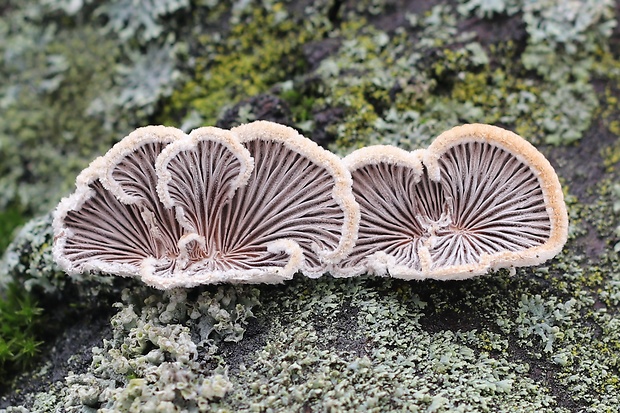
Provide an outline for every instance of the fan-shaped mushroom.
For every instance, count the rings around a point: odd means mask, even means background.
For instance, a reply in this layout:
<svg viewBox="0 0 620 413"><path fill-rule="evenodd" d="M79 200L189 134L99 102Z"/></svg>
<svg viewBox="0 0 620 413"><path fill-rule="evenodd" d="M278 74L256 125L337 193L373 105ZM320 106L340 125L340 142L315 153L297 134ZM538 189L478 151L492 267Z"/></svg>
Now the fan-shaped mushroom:
<svg viewBox="0 0 620 413"><path fill-rule="evenodd" d="M205 257L196 263L201 270L220 277L220 281L275 282L291 278L298 270L310 277L318 277L326 271L326 264L342 259L352 248L360 213L352 195L350 175L338 158L290 128L269 122L259 121L235 128L230 132L247 148L255 166L244 179L244 185L236 185L233 192L226 187L203 183L214 176L228 176L231 172L218 171L221 157L212 150L182 141L172 144L162 152L157 165L160 180L158 189L165 205L176 209L179 220L188 231L199 234L206 244ZM194 185L188 185L187 181L196 171L202 171L204 176L200 179L193 178Z"/></svg>
<svg viewBox="0 0 620 413"><path fill-rule="evenodd" d="M178 254L176 240L180 237L181 229L170 212L164 209L159 202L155 189L156 180L154 163L162 148L171 142L182 138L185 134L173 128L150 126L136 130L116 145L103 157L98 158L77 177L77 189L73 195L62 200L55 211L54 226L55 231L54 254L55 260L70 274L93 270L135 277L145 270L145 259L149 261L149 272L167 268L171 263L170 258Z"/></svg>
<svg viewBox="0 0 620 413"><path fill-rule="evenodd" d="M568 221L560 184L553 168L540 152L516 134L494 126L474 124L454 128L440 135L428 149L411 153L392 147L379 146L360 149L343 159L353 176L353 191L361 209L361 219L357 245L349 256L332 271L336 276L351 276L366 272L408 279L436 278L441 279L458 279L486 273L490 269L538 264L556 255L566 242Z"/></svg>
<svg viewBox="0 0 620 413"><path fill-rule="evenodd" d="M351 192L350 174L336 156L322 149L290 128L266 122L256 122L230 131L208 127L195 130L189 136L174 128L152 127L138 129L89 166L78 178L76 192L59 203L54 220L55 238L54 255L58 263L69 273L97 270L120 275L139 276L147 283L158 288L168 288L218 282L276 282L291 278L299 269L310 276L320 276L327 266L343 258L353 246L359 217L359 210Z"/></svg>

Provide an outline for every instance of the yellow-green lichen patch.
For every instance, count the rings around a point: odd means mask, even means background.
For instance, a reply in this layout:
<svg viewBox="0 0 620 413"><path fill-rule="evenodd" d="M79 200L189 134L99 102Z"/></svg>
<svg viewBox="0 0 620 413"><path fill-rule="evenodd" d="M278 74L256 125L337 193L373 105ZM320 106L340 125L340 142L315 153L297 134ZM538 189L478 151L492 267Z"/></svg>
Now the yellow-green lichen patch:
<svg viewBox="0 0 620 413"><path fill-rule="evenodd" d="M172 95L161 118L164 123L180 124L183 117L189 114L200 117L202 124L214 124L222 111L243 98L256 95L267 90L276 84L303 72L305 65L302 46L313 39L320 39L325 31L329 28L325 22L312 22L290 13L283 3L275 3L269 8L259 5L254 5L245 13L238 17L239 21L233 23L227 36L222 39L220 33L205 34L199 35L194 57L195 64L192 70L196 75Z"/></svg>
<svg viewBox="0 0 620 413"><path fill-rule="evenodd" d="M350 36L353 40L344 42L339 54L324 62L318 72L326 84L325 91L331 91L316 102L346 107L346 118L332 130L337 137L333 150L343 151L372 143L390 143L412 149L423 145L428 139L457 124L478 122L506 125L533 142L557 144L577 141L588 128L598 104L593 88L586 79L571 79L563 77L553 81L534 76L522 63L512 40L502 41L485 49L472 38L474 34L460 33L449 39L441 39L440 44L426 41L425 36L441 25L449 33L456 30L449 11L438 6L424 18L416 21L414 35L401 31L392 36L368 27L350 34L343 25L343 36Z"/></svg>

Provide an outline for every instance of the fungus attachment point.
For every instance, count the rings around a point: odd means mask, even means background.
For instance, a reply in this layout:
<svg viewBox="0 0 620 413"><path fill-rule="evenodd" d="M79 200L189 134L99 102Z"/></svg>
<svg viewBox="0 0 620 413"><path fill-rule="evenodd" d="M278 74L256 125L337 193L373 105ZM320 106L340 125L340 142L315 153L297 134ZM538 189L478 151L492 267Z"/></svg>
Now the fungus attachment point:
<svg viewBox="0 0 620 413"><path fill-rule="evenodd" d="M492 269L532 265L546 261L558 253L567 239L568 218L559 181L552 167L540 152L516 134L494 126L474 124L454 128L440 135L428 149L410 153L396 148L383 146L367 147L354 152L343 160L353 176L353 191L361 209L361 219L357 245L349 257L332 270L337 276L352 276L366 272L408 279L461 279L483 274Z"/></svg>
<svg viewBox="0 0 620 413"><path fill-rule="evenodd" d="M359 220L359 209L352 194L350 174L336 156L322 149L290 128L267 122L255 122L229 131L208 127L198 129L187 135L175 128L149 127L138 129L85 169L78 178L76 193L61 201L55 213L54 224L55 235L54 258L70 274L92 270L142 278L148 284L161 289L219 282L277 282L289 279L299 270L310 276L319 276L352 249Z"/></svg>

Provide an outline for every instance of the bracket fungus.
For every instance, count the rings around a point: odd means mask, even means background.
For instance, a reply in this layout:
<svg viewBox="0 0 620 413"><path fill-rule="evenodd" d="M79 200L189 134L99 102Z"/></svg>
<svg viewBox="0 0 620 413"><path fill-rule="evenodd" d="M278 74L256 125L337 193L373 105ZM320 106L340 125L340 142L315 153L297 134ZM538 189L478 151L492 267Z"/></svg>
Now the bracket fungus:
<svg viewBox="0 0 620 413"><path fill-rule="evenodd" d="M357 244L351 255L331 271L337 276L351 276L368 273L407 279L461 279L483 274L492 269L533 265L550 259L560 251L567 239L568 218L559 181L552 166L532 145L514 133L489 125L474 124L456 127L440 135L427 149L408 152L391 146L376 146L359 149L347 157L343 161L352 174L354 194L362 210Z"/></svg>
<svg viewBox="0 0 620 413"><path fill-rule="evenodd" d="M59 203L54 216L54 258L70 274L94 270L120 275L139 277L148 284L161 289L219 282L277 282L291 278L298 270L311 277L319 277L332 265L345 257L353 247L359 222L359 208L351 192L351 177L339 158L287 127L269 122L259 121L229 131L211 127L199 128L187 135L177 129L160 126L140 128L118 143L105 155L97 159L78 176L76 192Z"/></svg>

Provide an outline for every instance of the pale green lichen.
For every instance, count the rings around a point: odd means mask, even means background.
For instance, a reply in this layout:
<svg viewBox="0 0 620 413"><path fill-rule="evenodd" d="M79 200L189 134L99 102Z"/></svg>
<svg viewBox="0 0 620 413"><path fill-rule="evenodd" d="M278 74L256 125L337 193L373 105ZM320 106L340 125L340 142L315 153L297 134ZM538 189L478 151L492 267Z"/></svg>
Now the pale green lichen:
<svg viewBox="0 0 620 413"><path fill-rule="evenodd" d="M94 352L93 362L87 373L69 376L61 389L35 396L38 401L56 398L55 405L72 411L85 405L118 411L137 411L156 400L166 402L171 411L204 407L222 411L291 410L386 411L409 406L420 411L572 411L567 406L575 403L588 412L618 404L617 348L619 344L616 319L604 309L593 309L587 295L560 300L555 288L542 287L561 275L560 266L553 265L535 277L523 270L514 278L504 273L465 282L408 283L389 279L311 280L300 278L282 287L223 288L191 298L181 289L143 299L147 292L126 291L118 313L111 320L115 335ZM219 344L228 337L238 343L252 313L270 328L263 333L265 342L231 367ZM592 345L592 321L602 328L601 348ZM570 403L554 394L560 388L572 388ZM541 368L554 376L550 384L537 378ZM258 289L263 306L254 312L255 299ZM581 267L571 269L579 280ZM578 281L573 289L583 292ZM587 309L589 316L584 320L582 312Z"/></svg>
<svg viewBox="0 0 620 413"><path fill-rule="evenodd" d="M457 9L460 14L467 15L474 14L480 18L491 18L495 16L503 14L508 15L512 15L519 11L522 6L522 1L518 0L468 0L464 1L461 1Z"/></svg>
<svg viewBox="0 0 620 413"><path fill-rule="evenodd" d="M163 17L188 8L190 4L189 0L148 0L136 2L133 0L110 0L102 4L94 10L95 15L101 15L106 17L107 22L105 28L110 31L118 34L121 40L137 40L142 43L146 43L161 36L165 31L165 27L162 23Z"/></svg>
<svg viewBox="0 0 620 413"><path fill-rule="evenodd" d="M564 333L561 328L563 323L568 320L578 312L578 302L572 298L563 303L557 303L557 298L553 296L550 300L546 301L539 295L530 296L530 297L523 295L518 309L519 315L514 322L523 326L519 330L519 338L526 339L536 335L544 345L543 351L548 353L553 352L553 348L555 341L564 339ZM521 340L522 344L523 343L532 347L534 343L530 340L526 341Z"/></svg>
<svg viewBox="0 0 620 413"><path fill-rule="evenodd" d="M149 296L149 289L142 287L138 289L123 291L123 303L118 304L119 311L110 321L113 331L112 337L103 341L102 346L93 348L93 360L87 372L79 374L69 373L64 383L56 383L50 391L38 394L32 401L35 411L50 411L58 409L69 412L85 411L116 412L148 412L203 411L226 396L233 389L226 366L217 360L217 344L223 342L239 342L258 302L258 291L252 288L222 287L204 292L190 299L186 290L174 290Z"/></svg>
<svg viewBox="0 0 620 413"><path fill-rule="evenodd" d="M0 292L11 282L18 282L28 290L40 288L46 294L55 295L64 285L66 276L56 265L53 260L51 248L53 236L51 225L51 214L30 220L23 228L22 228L10 245L0 261Z"/></svg>
<svg viewBox="0 0 620 413"><path fill-rule="evenodd" d="M524 21L530 38L528 43L533 44L546 43L552 48L562 48L569 54L576 54L580 48L591 52L600 44L602 40L608 38L617 23L614 14L615 1L611 0L587 0L577 1L545 0L533 2L523 2L522 8Z"/></svg>
<svg viewBox="0 0 620 413"><path fill-rule="evenodd" d="M75 175L97 155L103 152L130 130L146 122L156 109L157 102L168 95L179 78L177 50L183 49L180 42L171 47L174 37L169 33L154 37L164 26L153 27L142 21L131 35L150 33L138 43L124 41L128 27L116 24L116 18L123 20L112 11L131 13L136 7L127 7L124 1L107 2L94 9L86 2L64 2L53 5L29 0L9 5L0 17L0 31L3 41L0 45L0 107L3 113L3 121L0 125L0 208L15 204L29 214L44 212L72 187ZM154 9L142 15L153 17L183 9L183 2L140 2ZM110 30L100 27L98 16L106 15ZM69 15L59 15L59 10ZM124 23L135 24L135 20Z"/></svg>
<svg viewBox="0 0 620 413"><path fill-rule="evenodd" d="M85 111L91 101L109 86L117 52L114 44L89 28L56 34L50 27L46 30L25 22L18 25L19 19L29 20L16 12L0 22L7 29L6 42L2 48L5 59L1 69L0 98L4 121L0 126L0 207L13 203L21 204L26 209L40 211L49 208L52 202L58 199L60 193L68 191L77 172L85 166L91 157L116 139L100 129L101 122L96 118L87 116ZM33 37L28 41L22 39L25 34ZM11 34L19 28L21 32ZM72 106L71 112L65 109ZM93 136L100 137L94 141Z"/></svg>

